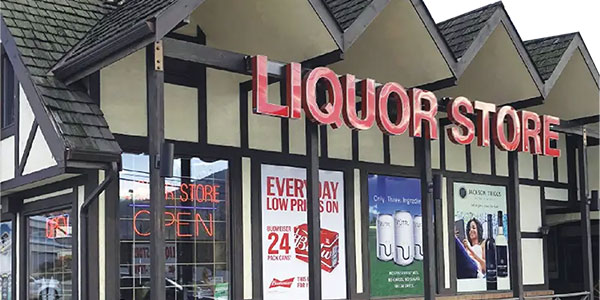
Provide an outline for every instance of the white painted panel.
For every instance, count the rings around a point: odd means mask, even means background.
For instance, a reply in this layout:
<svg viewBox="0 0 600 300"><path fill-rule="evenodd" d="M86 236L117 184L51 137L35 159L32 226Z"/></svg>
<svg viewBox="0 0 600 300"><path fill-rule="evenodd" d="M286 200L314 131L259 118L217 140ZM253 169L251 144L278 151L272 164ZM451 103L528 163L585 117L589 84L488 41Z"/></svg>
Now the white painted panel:
<svg viewBox="0 0 600 300"><path fill-rule="evenodd" d="M15 162L15 158L14 160L15 154L14 152L15 148L15 139L13 135L0 141L0 151L1 157L0 164L0 181L5 181L14 178L15 168L14 169Z"/></svg>
<svg viewBox="0 0 600 300"><path fill-rule="evenodd" d="M32 125L35 117L26 95L21 85L19 83L19 138L19 161L22 159L28 136L31 130Z"/></svg>
<svg viewBox="0 0 600 300"><path fill-rule="evenodd" d="M431 164L433 169L440 169L440 162L441 158L440 149L440 144L439 140L431 140Z"/></svg>
<svg viewBox="0 0 600 300"><path fill-rule="evenodd" d="M27 160L23 172L23 176L49 167L53 166L57 164L51 152L43 134L40 128L38 126L32 145L30 154Z"/></svg>
<svg viewBox="0 0 600 300"><path fill-rule="evenodd" d="M587 155L588 181L589 186L588 190L599 190L600 184L600 175L599 162L600 164L599 157L600 153L599 152L600 146L587 147Z"/></svg>
<svg viewBox="0 0 600 300"><path fill-rule="evenodd" d="M491 174L491 162L490 147L481 147L474 143L471 146L471 163L473 173L484 174Z"/></svg>
<svg viewBox="0 0 600 300"><path fill-rule="evenodd" d="M33 202L63 195L69 194L73 192L73 188L69 188L67 189L66 189L50 193L36 196L34 197L23 199L23 203L29 203Z"/></svg>
<svg viewBox="0 0 600 300"><path fill-rule="evenodd" d="M356 292L360 294L363 292L363 277L362 242L362 222L361 213L362 209L361 200L361 192L360 169L354 169L354 222L355 226L354 230L355 236L355 252L356 284Z"/></svg>
<svg viewBox="0 0 600 300"><path fill-rule="evenodd" d="M251 160L247 157L242 157L242 164L242 218L243 225L242 229L243 235L243 260L244 284L243 289L244 299L252 299L252 239L251 208Z"/></svg>
<svg viewBox="0 0 600 300"><path fill-rule="evenodd" d="M78 186L77 197L77 205L76 207L77 211L76 213L78 217L76 226L78 230L77 239L82 242L82 233L81 218L79 217L79 213L83 204L85 200L85 186L81 185L82 186ZM82 256L81 247L77 247L77 264L78 270L81 270L82 260ZM81 290L82 276L81 272L77 272L77 279L78 277L77 283L78 289ZM78 293L77 299L81 300L81 293ZM89 243L92 245L94 243Z"/></svg>
<svg viewBox="0 0 600 300"><path fill-rule="evenodd" d="M295 154L305 155L306 151L305 128L305 118L303 113L299 119L290 119L289 124L289 145L290 153Z"/></svg>
<svg viewBox="0 0 600 300"><path fill-rule="evenodd" d="M146 83L145 50L142 49L104 68L100 72L100 86L101 108L112 132L117 133L141 136L146 136L147 132L146 111Z"/></svg>
<svg viewBox="0 0 600 300"><path fill-rule="evenodd" d="M528 239L522 239L521 243L522 259L523 262L526 267L522 267L523 283L525 285L531 285L544 284L544 262L543 239L539 239L535 238L531 239L527 238Z"/></svg>
<svg viewBox="0 0 600 300"><path fill-rule="evenodd" d="M414 139L407 134L403 134L398 136L390 136L390 163L396 165L411 166L415 166L414 155ZM431 155L433 156L433 152Z"/></svg>
<svg viewBox="0 0 600 300"><path fill-rule="evenodd" d="M254 114L252 110L251 99L251 95L249 92L248 118L249 148L281 152L281 118L271 116ZM270 103L281 103L279 83L274 83L269 85L268 92L268 98Z"/></svg>
<svg viewBox="0 0 600 300"><path fill-rule="evenodd" d="M207 139L209 144L213 144L240 147L240 118L239 105L240 101L239 88L239 83L251 79L249 76L207 68Z"/></svg>
<svg viewBox="0 0 600 300"><path fill-rule="evenodd" d="M98 269L98 281L100 287L104 287L106 283L106 267L107 263L106 256L106 241L105 220L106 216L105 207L105 192L103 191L98 197L98 243L99 247L98 256L98 263L100 267ZM99 300L106 300L105 290L104 288L100 288L98 292L99 296ZM98 171L98 184L105 180L105 171Z"/></svg>
<svg viewBox="0 0 600 300"><path fill-rule="evenodd" d="M374 126L367 130L359 131L359 160L364 161L370 162L383 163L383 134L377 126Z"/></svg>
<svg viewBox="0 0 600 300"><path fill-rule="evenodd" d="M518 155L518 163L519 177L522 178L534 179L533 164L533 155L527 152L519 152Z"/></svg>
<svg viewBox="0 0 600 300"><path fill-rule="evenodd" d="M457 171L466 172L466 157L465 146L460 145L456 144L449 140L447 134L445 139L445 158L446 170L453 171Z"/></svg>
<svg viewBox="0 0 600 300"><path fill-rule="evenodd" d="M576 213L554 214L548 215L546 221L548 226L554 226L560 224L569 223L579 221L581 220L581 216L580 212L574 212ZM600 220L600 211L591 211L590 214L590 220Z"/></svg>
<svg viewBox="0 0 600 300"><path fill-rule="evenodd" d="M562 189L550 187L545 187L544 190L545 199L548 200L564 201L568 201L568 189Z"/></svg>
<svg viewBox="0 0 600 300"><path fill-rule="evenodd" d="M523 185L519 185L519 194L520 198L519 200L521 213L520 218L520 224L522 232L539 232L539 229L542 225L541 196L540 191L540 187L536 186Z"/></svg>
<svg viewBox="0 0 600 300"><path fill-rule="evenodd" d="M193 142L198 142L198 89L172 84L165 84L164 88L165 98L165 137L168 139Z"/></svg>
<svg viewBox="0 0 600 300"><path fill-rule="evenodd" d="M502 151L495 147L495 151L496 171L496 175L501 176L508 176L508 152L506 151Z"/></svg>
<svg viewBox="0 0 600 300"><path fill-rule="evenodd" d="M447 185L447 178L442 176L442 235L443 241L448 241L449 237L448 218L448 208ZM451 285L450 280L450 262L449 243L445 242L443 244L443 253L444 275L444 287L449 289Z"/></svg>
<svg viewBox="0 0 600 300"><path fill-rule="evenodd" d="M352 132L349 128L345 126L335 129L334 130L330 125L327 129L328 151L328 157L333 158L351 160L352 158Z"/></svg>
<svg viewBox="0 0 600 300"><path fill-rule="evenodd" d="M538 179L542 181L553 181L554 179L553 158L549 156L538 155Z"/></svg>
<svg viewBox="0 0 600 300"><path fill-rule="evenodd" d="M558 176L559 182L566 183L568 183L568 178L567 155L567 143L566 141L567 139L565 134L559 134L558 147L561 151L561 155L558 159Z"/></svg>

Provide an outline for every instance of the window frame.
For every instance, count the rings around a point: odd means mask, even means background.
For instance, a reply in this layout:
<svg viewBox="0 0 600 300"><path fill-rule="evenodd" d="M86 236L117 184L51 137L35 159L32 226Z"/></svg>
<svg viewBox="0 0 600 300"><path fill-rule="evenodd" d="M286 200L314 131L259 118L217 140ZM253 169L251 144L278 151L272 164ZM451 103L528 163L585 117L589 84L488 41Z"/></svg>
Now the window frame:
<svg viewBox="0 0 600 300"><path fill-rule="evenodd" d="M0 222L10 222L12 227L11 228L11 288L11 299L16 299L17 292L16 279L17 262L16 255L17 236L16 233L17 225L16 216L12 213L0 213Z"/></svg>

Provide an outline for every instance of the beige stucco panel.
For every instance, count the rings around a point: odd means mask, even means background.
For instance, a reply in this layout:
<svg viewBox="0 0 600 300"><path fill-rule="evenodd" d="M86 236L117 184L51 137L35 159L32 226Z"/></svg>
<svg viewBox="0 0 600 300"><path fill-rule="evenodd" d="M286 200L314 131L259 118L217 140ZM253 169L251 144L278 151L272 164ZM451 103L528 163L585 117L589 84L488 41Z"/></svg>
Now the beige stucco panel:
<svg viewBox="0 0 600 300"><path fill-rule="evenodd" d="M379 163L383 163L383 134L377 126L374 126L367 130L359 131L359 160L363 161Z"/></svg>
<svg viewBox="0 0 600 300"><path fill-rule="evenodd" d="M280 152L282 143L281 140L281 118L265 115L261 115L253 113L252 106L251 93L249 93L248 116L248 138L249 148L271 151L275 151ZM274 83L269 85L268 90L268 98L270 103L280 103L280 83Z"/></svg>
<svg viewBox="0 0 600 300"><path fill-rule="evenodd" d="M554 180L554 176L553 157L541 155L538 155L538 176L539 180L548 181L552 181Z"/></svg>
<svg viewBox="0 0 600 300"><path fill-rule="evenodd" d="M533 155L528 152L519 152L518 155L518 162L519 166L518 167L519 177L522 178L533 179L534 177L533 166Z"/></svg>
<svg viewBox="0 0 600 300"><path fill-rule="evenodd" d="M557 145L561 152L561 156L558 159L558 176L559 182L566 183L568 183L568 178L567 155L567 144L566 140L567 138L565 134L559 134L559 139Z"/></svg>
<svg viewBox="0 0 600 300"><path fill-rule="evenodd" d="M449 140L448 135L445 135L445 162L446 170L451 171L455 171L466 172L466 157L465 146L456 144Z"/></svg>
<svg viewBox="0 0 600 300"><path fill-rule="evenodd" d="M390 162L394 165L411 166L415 166L414 153L414 139L409 136L408 133L397 136L390 136Z"/></svg>
<svg viewBox="0 0 600 300"><path fill-rule="evenodd" d="M198 142L198 90L194 88L170 84L165 84L164 90L165 96L165 137L168 139L193 142Z"/></svg>
<svg viewBox="0 0 600 300"><path fill-rule="evenodd" d="M438 97L443 96L455 97L464 96L472 100L477 100L499 104L503 104L541 96L530 74L503 25L499 25L493 32L460 77L457 85L437 92Z"/></svg>
<svg viewBox="0 0 600 300"><path fill-rule="evenodd" d="M147 136L146 105L146 83L145 50L142 49L104 68L100 72L100 105L110 129L114 133L141 136Z"/></svg>
<svg viewBox="0 0 600 300"><path fill-rule="evenodd" d="M521 252L523 256L521 261L526 262L526 267L522 267L523 284L531 285L540 284L544 284L544 260L543 239L535 238L528 239L523 238L521 242Z"/></svg>
<svg viewBox="0 0 600 300"><path fill-rule="evenodd" d="M21 85L19 83L19 137L20 135L19 144L19 161L22 159L27 142L27 139L33 123L35 117L26 95Z"/></svg>
<svg viewBox="0 0 600 300"><path fill-rule="evenodd" d="M328 153L328 157L333 158L351 160L352 158L352 130L345 126L335 129L328 125L327 131Z"/></svg>
<svg viewBox="0 0 600 300"><path fill-rule="evenodd" d="M207 142L211 144L240 147L240 115L239 111L240 103L239 86L240 82L250 80L249 76L208 68L206 72L207 80Z"/></svg>
<svg viewBox="0 0 600 300"><path fill-rule="evenodd" d="M600 162L600 146L587 147L587 156L588 176L588 180L589 186L588 190L600 190L600 170L599 166Z"/></svg>
<svg viewBox="0 0 600 300"><path fill-rule="evenodd" d="M29 156L28 157L23 170L23 176L49 167L55 166L57 163L52 154L44 136L40 128L38 127L33 140Z"/></svg>
<svg viewBox="0 0 600 300"><path fill-rule="evenodd" d="M491 174L491 153L489 147L482 147L478 146L476 142L473 142L470 147L471 151L471 165L473 173L484 174ZM492 142L492 148L494 146Z"/></svg>
<svg viewBox="0 0 600 300"><path fill-rule="evenodd" d="M190 15L190 24L177 31L195 37L197 25L205 32L207 45L217 48L252 55L260 54L267 55L272 59L288 62L295 61L299 62L334 50L338 48L334 41L308 1L290 1L272 0L250 1L228 0L207 0Z"/></svg>
<svg viewBox="0 0 600 300"><path fill-rule="evenodd" d="M15 168L15 152L14 154L15 147L14 142L15 144L15 137L11 136L4 139L0 141L0 150L1 158L0 163L1 161L0 170L0 181L5 181L14 178Z"/></svg>
<svg viewBox="0 0 600 300"><path fill-rule="evenodd" d="M496 172L496 175L501 176L508 176L508 152L506 151L502 151L495 147Z"/></svg>
<svg viewBox="0 0 600 300"><path fill-rule="evenodd" d="M397 82L406 87L410 87L422 84L434 82L443 79L450 78L452 74L447 64L410 1L391 1L366 29L364 32L346 52L343 60L330 66L339 74L349 73L355 75L359 78L372 78L379 82L385 82L392 81Z"/></svg>

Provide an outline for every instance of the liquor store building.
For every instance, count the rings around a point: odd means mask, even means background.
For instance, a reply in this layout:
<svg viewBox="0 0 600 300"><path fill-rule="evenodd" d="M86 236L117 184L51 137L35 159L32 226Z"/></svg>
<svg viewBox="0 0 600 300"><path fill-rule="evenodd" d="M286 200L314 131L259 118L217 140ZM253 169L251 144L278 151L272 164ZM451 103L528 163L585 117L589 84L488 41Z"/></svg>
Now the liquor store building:
<svg viewBox="0 0 600 300"><path fill-rule="evenodd" d="M524 299L568 293L576 299L598 292L599 74L579 32L522 41L501 1L436 24L422 0L300 0L296 1L158 0L4 0L1 5L1 192L0 299Z"/></svg>

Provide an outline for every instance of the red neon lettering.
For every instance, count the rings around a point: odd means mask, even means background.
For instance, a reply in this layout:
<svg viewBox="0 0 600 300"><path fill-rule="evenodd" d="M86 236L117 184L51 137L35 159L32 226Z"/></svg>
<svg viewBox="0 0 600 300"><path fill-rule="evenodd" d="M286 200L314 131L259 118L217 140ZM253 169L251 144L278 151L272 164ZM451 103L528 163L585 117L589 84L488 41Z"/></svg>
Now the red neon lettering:
<svg viewBox="0 0 600 300"><path fill-rule="evenodd" d="M213 218L213 214L211 213L209 213L209 223L210 229L207 227L205 222L203 218L198 213L195 215L196 227L196 236L200 235L199 234L199 220L204 228L204 229L208 236L213 236L214 231Z"/></svg>
<svg viewBox="0 0 600 300"><path fill-rule="evenodd" d="M142 236L148 236L150 235L149 231L148 233L143 233L139 231L136 225L136 221L139 215L143 213L150 215L150 211L146 210L138 210L140 211L136 212L133 218L133 228L137 235Z"/></svg>
<svg viewBox="0 0 600 300"><path fill-rule="evenodd" d="M353 130L365 130L371 128L375 120L375 81L371 79L366 79L361 81L361 93L362 97L361 106L361 115L362 119L358 117L356 110L356 94L355 79L354 75L349 74L342 77L341 81L344 92L343 113L343 117L346 125Z"/></svg>
<svg viewBox="0 0 600 300"><path fill-rule="evenodd" d="M475 129L473 122L464 114L472 114L474 110L471 102L466 97L458 97L450 101L447 111L449 120L456 126L447 127L447 132L449 140L456 144L460 144L465 145L469 144L473 141Z"/></svg>
<svg viewBox="0 0 600 300"><path fill-rule="evenodd" d="M297 119L301 117L301 102L302 90L301 65L297 63L291 63L286 66L286 101L287 105L290 110L290 118Z"/></svg>
<svg viewBox="0 0 600 300"><path fill-rule="evenodd" d="M544 145L543 154L554 157L559 157L561 153L560 149L554 148L551 147L551 140L559 141L559 136L557 132L551 131L551 125L560 125L560 119L554 116L544 115L542 118L542 125L543 129L542 134L543 143Z"/></svg>
<svg viewBox="0 0 600 300"><path fill-rule="evenodd" d="M377 123L380 129L385 133L389 135L402 135L408 128L410 120L410 101L405 89L400 85L394 82L390 82L378 89L378 108L376 114ZM398 98L396 103L397 107L397 114L395 122L393 122L389 119L388 104L389 99L394 93Z"/></svg>
<svg viewBox="0 0 600 300"><path fill-rule="evenodd" d="M188 187L189 186L185 183L182 183L180 187L181 194L180 199L181 202L187 202L189 198L189 196L186 190Z"/></svg>
<svg viewBox="0 0 600 300"><path fill-rule="evenodd" d="M518 150L524 152L529 152L532 154L542 154L542 147L540 138L541 124L539 116L535 113L527 111L519 111L518 115L521 122L522 130L521 143ZM533 141L533 147L531 147L530 142ZM530 125L533 125L533 128L530 128Z"/></svg>
<svg viewBox="0 0 600 300"><path fill-rule="evenodd" d="M519 139L521 130L519 118L515 110L509 106L502 106L493 117L494 131L493 139L496 146L503 151L514 151L519 147L520 141ZM508 134L510 138L507 138L504 129L504 123L506 122Z"/></svg>
<svg viewBox="0 0 600 300"><path fill-rule="evenodd" d="M47 219L46 224L46 238L50 239L55 238L56 238L56 231L61 231L64 235L68 235L68 219L66 216L62 215L60 216L52 217Z"/></svg>
<svg viewBox="0 0 600 300"><path fill-rule="evenodd" d="M168 222L165 218L165 225L166 227L171 226L176 222L176 219L174 214L170 212L165 212L165 216L166 215L171 217L171 220L169 221Z"/></svg>
<svg viewBox="0 0 600 300"><path fill-rule="evenodd" d="M438 109L436 96L431 92L413 88L408 91L408 94L411 99L411 104L412 120L410 124L409 136L414 137L422 137L422 121L425 121L424 128L425 126L425 137L429 139L438 139L438 129L436 116ZM424 105L425 109L422 109Z"/></svg>
<svg viewBox="0 0 600 300"><path fill-rule="evenodd" d="M177 216L176 235L179 237L190 237L193 235L191 234L184 234L180 232L180 229L181 225L187 225L190 223L181 221L181 216L190 215L192 214L188 212L179 212L178 211Z"/></svg>
<svg viewBox="0 0 600 300"><path fill-rule="evenodd" d="M252 57L252 104L254 113L279 117L289 117L289 111L288 107L276 104L268 103L268 75L267 68L268 60L266 56L259 55Z"/></svg>
<svg viewBox="0 0 600 300"><path fill-rule="evenodd" d="M303 97L302 102L306 116L312 121L321 124L330 125L334 128L338 128L342 125L342 121L340 115L342 108L342 86L335 73L327 67L317 67L309 72L304 78ZM325 79L327 82L328 102L320 108L318 105L316 91L317 84L320 79Z"/></svg>
<svg viewBox="0 0 600 300"><path fill-rule="evenodd" d="M474 101L474 108L477 113L477 142L478 146L486 147L490 145L490 131L489 127L490 121L490 113L495 112L496 110L496 105L479 101Z"/></svg>

